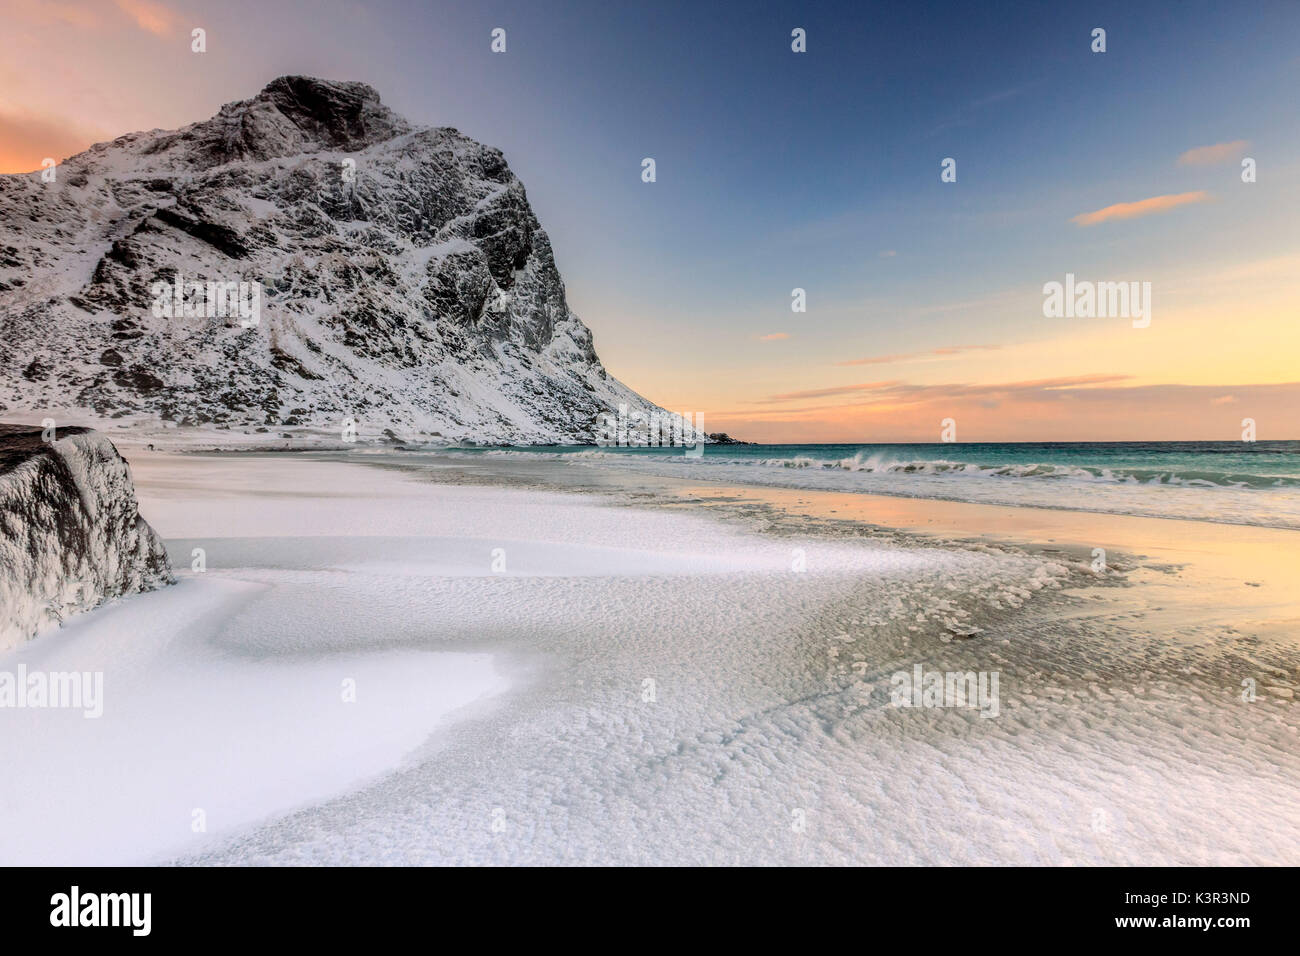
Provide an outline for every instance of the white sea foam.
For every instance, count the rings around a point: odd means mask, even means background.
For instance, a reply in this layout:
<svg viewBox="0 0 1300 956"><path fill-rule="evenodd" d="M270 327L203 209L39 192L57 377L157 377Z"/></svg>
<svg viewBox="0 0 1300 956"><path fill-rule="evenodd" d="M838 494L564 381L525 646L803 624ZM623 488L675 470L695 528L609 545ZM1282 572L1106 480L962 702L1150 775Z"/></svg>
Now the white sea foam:
<svg viewBox="0 0 1300 956"><path fill-rule="evenodd" d="M1241 482L1221 483L1202 477L1157 470L1139 473L1118 469L1035 463L1011 464L989 467L945 459L914 460L863 454L832 460L800 456L773 458L744 458L729 456L725 449L708 450L698 459L672 455L644 455L598 451L586 451L552 454L504 450L465 453L466 457L482 454L529 459L569 460L587 466L693 480L829 491L869 493L1023 507L1055 508L1105 513L1209 521L1266 527L1300 528L1300 488L1279 479L1275 484L1250 487Z"/></svg>

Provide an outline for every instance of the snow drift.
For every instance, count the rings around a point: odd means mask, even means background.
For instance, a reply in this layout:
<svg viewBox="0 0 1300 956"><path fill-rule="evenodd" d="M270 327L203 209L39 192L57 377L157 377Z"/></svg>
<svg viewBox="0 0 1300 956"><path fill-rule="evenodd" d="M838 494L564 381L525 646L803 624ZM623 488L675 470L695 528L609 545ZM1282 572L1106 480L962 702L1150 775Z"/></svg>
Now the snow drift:
<svg viewBox="0 0 1300 956"><path fill-rule="evenodd" d="M63 429L46 442L40 429L0 424L0 649L13 647L36 635L39 630L115 597L153 589L173 581L162 540L139 514L128 465L107 438L84 429Z"/></svg>

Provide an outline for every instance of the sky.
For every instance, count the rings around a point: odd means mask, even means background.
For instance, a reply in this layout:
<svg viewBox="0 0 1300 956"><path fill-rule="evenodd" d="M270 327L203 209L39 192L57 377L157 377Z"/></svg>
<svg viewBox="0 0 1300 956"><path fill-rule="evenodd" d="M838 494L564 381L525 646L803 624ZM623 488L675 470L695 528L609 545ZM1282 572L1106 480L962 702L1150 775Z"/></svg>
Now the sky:
<svg viewBox="0 0 1300 956"><path fill-rule="evenodd" d="M951 418L959 441L1238 439L1249 417L1261 439L1300 438L1300 2L897 2L674 2L363 0L0 0L0 172L23 172L132 130L185 126L254 93L276 76L295 73L371 83L388 105L414 122L452 127L503 150L552 241L571 307L590 326L607 369L649 399L746 440L781 442L936 441ZM1077 281L1150 283L1149 325L1121 317L1045 316L1045 283ZM192 28L206 30L207 53L191 53ZM492 29L506 30L506 52L491 51ZM655 159L655 182L642 181L643 159ZM806 31L806 52L792 50L794 29ZM793 289L803 289L807 311L792 311ZM1254 160L1255 182L1242 182L1244 158ZM1105 29L1105 52L1093 52L1095 28ZM947 158L955 160L955 182L940 179Z"/></svg>

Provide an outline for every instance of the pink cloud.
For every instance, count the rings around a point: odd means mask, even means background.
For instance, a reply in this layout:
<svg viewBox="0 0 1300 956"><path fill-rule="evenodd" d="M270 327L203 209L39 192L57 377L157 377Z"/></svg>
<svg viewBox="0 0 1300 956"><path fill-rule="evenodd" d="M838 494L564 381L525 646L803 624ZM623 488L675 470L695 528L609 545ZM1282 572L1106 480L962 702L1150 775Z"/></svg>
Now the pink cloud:
<svg viewBox="0 0 1300 956"><path fill-rule="evenodd" d="M818 397L815 392L796 393L750 404L747 408L712 411L710 420L730 434L754 441L795 442L836 441L934 441L942 418L956 417L965 440L988 441L1238 439L1243 404L1257 420L1277 422L1277 438L1295 438L1293 411L1300 402L1300 382L1265 385L1130 385L1125 376L1104 374L984 385L960 384L926 386L901 383L869 383L824 396L835 404L814 402L785 405L785 401ZM1213 401L1224 396L1234 396L1235 402Z"/></svg>
<svg viewBox="0 0 1300 956"><path fill-rule="evenodd" d="M43 25L61 23L85 29L101 28L101 15L108 5L101 0L5 0L6 14L28 22ZM177 20L176 13L159 0L115 0L115 6L129 17L138 28L157 35L163 35L171 31Z"/></svg>
<svg viewBox="0 0 1300 956"><path fill-rule="evenodd" d="M1243 154L1250 144L1246 139L1193 148L1183 153L1178 159L1178 165L1214 165L1232 162Z"/></svg>
<svg viewBox="0 0 1300 956"><path fill-rule="evenodd" d="M910 401L939 394L952 398L958 396L975 399L1004 396L1014 393L1027 394L1111 384L1131 379L1129 375L1095 373L1086 375L975 385L968 384L922 385L893 380L878 381L772 395L760 400L757 404L781 404L818 398L859 393L875 393L866 397L868 403Z"/></svg>
<svg viewBox="0 0 1300 956"><path fill-rule="evenodd" d="M156 35L163 35L170 32L175 22L174 12L156 0L116 0L117 6L125 13L132 18L138 27Z"/></svg>
<svg viewBox="0 0 1300 956"><path fill-rule="evenodd" d="M789 339L790 335L786 333L773 333L758 337L760 341L772 341Z"/></svg>
<svg viewBox="0 0 1300 956"><path fill-rule="evenodd" d="M778 394L764 399L761 403L780 403L845 394L863 391L871 391L901 385L900 381L896 380L884 381L832 387L821 389Z"/></svg>
<svg viewBox="0 0 1300 956"><path fill-rule="evenodd" d="M890 364L930 357L947 357L971 351L998 350L1001 346L993 345L965 345L961 346L937 348L925 351L884 355L833 363L837 366L850 366L884 364Z"/></svg>
<svg viewBox="0 0 1300 956"><path fill-rule="evenodd" d="M1127 203L1119 203L1073 217L1071 221L1081 226L1089 226L1115 219L1128 219L1166 212L1183 205L1208 201L1211 197L1208 192L1201 190L1185 193L1164 195Z"/></svg>
<svg viewBox="0 0 1300 956"><path fill-rule="evenodd" d="M62 23L83 28L91 28L97 26L99 22L95 12L84 4L76 2L57 2L57 0L9 0L6 11L7 15L38 24Z"/></svg>

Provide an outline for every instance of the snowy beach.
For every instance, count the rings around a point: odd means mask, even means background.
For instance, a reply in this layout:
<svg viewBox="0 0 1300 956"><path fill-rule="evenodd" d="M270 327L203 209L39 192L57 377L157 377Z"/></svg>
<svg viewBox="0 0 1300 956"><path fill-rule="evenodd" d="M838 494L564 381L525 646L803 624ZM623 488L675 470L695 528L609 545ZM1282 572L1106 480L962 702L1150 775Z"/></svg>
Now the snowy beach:
<svg viewBox="0 0 1300 956"><path fill-rule="evenodd" d="M407 452L181 455L127 448L143 513L165 540L179 584L101 607L2 657L0 669L103 671L103 712L4 710L0 749L25 773L0 780L0 805L26 822L0 837L5 863L1013 863L1057 864L1286 863L1300 850L1295 577L1278 556L1286 530L688 482L549 461L521 462ZM970 700L921 693L930 674L975 676ZM1089 565L1099 534L1111 551L1104 573Z"/></svg>

